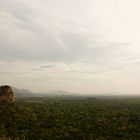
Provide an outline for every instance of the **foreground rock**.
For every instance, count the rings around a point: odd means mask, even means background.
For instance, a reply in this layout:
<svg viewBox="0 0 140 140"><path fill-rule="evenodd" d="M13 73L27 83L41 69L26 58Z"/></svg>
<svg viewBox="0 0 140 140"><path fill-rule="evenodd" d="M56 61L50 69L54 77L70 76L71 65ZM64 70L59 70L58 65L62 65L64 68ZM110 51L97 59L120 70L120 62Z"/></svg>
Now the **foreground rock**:
<svg viewBox="0 0 140 140"><path fill-rule="evenodd" d="M5 102L10 103L14 101L14 97L13 99L14 94L11 87L7 85L3 86L0 86L0 101L4 101Z"/></svg>

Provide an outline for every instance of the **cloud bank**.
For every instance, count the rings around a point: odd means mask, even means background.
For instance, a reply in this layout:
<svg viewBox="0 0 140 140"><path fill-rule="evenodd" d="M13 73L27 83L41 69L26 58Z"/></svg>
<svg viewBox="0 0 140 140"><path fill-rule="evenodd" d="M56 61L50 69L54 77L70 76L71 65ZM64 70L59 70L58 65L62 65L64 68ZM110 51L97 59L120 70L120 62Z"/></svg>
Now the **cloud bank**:
<svg viewBox="0 0 140 140"><path fill-rule="evenodd" d="M6 0L4 1L0 0L0 78L1 84L11 84L18 87L28 88L35 91L43 91L56 89L57 90L61 89L66 90L86 93L111 92L117 91L121 94L133 93L138 94L140 90L139 86L140 80L139 76L140 64L139 33L140 28L139 25L140 21L138 17L140 12L138 8L140 4L139 0L131 1L122 0L115 1L108 0L105 2L102 0L53 0L49 1L39 0L34 1L20 0Z"/></svg>

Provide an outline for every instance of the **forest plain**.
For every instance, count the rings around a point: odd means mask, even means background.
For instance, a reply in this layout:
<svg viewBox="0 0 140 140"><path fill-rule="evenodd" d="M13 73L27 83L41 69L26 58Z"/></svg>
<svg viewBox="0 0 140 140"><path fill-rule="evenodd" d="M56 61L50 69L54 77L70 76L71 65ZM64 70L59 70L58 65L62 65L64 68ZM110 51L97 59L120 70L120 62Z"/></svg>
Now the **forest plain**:
<svg viewBox="0 0 140 140"><path fill-rule="evenodd" d="M1 102L0 105L0 140L140 140L140 97L109 97L71 96L47 96L45 97L17 97L15 103L9 104Z"/></svg>

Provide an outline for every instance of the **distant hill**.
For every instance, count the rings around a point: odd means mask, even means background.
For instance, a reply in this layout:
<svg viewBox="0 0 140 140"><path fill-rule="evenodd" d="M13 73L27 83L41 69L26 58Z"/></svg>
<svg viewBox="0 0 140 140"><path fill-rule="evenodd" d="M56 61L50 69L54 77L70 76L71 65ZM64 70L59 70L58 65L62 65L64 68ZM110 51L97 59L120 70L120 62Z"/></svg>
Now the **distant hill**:
<svg viewBox="0 0 140 140"><path fill-rule="evenodd" d="M30 91L31 90L23 89L17 89L19 88L12 87L13 93L14 91L14 96L17 97L30 97L39 96L37 94Z"/></svg>
<svg viewBox="0 0 140 140"><path fill-rule="evenodd" d="M20 89L13 87L12 86L13 93L14 91L14 96L17 97L43 97L47 96L51 97L52 95L52 97L57 96L71 96L76 94L74 93L73 93L61 90L55 91L56 90L52 91L49 91L45 93L35 93L29 90L25 89Z"/></svg>

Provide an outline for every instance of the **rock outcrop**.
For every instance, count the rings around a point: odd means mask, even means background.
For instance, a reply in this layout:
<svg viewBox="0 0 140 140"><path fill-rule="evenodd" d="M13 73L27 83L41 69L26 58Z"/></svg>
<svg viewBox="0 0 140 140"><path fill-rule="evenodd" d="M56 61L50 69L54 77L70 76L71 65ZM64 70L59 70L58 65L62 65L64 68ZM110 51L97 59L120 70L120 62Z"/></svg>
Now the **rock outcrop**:
<svg viewBox="0 0 140 140"><path fill-rule="evenodd" d="M0 101L9 102L7 103L12 102L15 100L13 98L14 94L11 87L7 85L3 86L0 86Z"/></svg>

